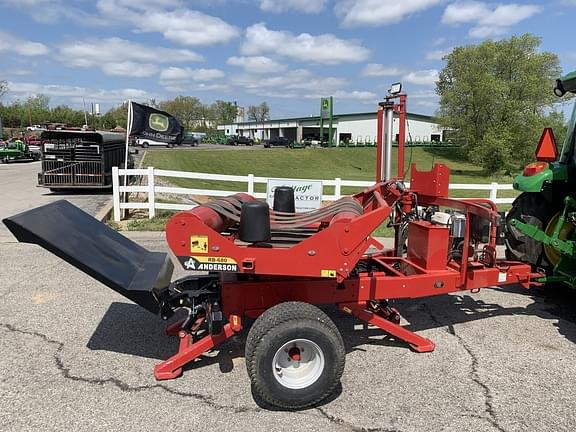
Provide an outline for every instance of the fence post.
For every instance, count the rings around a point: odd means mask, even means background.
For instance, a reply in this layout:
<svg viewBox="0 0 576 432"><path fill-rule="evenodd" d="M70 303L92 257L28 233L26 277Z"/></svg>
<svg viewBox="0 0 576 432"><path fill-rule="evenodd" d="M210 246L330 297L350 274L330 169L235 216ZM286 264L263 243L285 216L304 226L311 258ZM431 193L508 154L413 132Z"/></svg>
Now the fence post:
<svg viewBox="0 0 576 432"><path fill-rule="evenodd" d="M120 202L119 179L119 168L116 166L112 166L112 175L113 195L114 222L121 222Z"/></svg>
<svg viewBox="0 0 576 432"><path fill-rule="evenodd" d="M254 175L252 174L248 174L248 191L247 189L248 194L253 195L254 195Z"/></svg>
<svg viewBox="0 0 576 432"><path fill-rule="evenodd" d="M341 178L335 178L335 188L334 193L336 201L337 200L341 198Z"/></svg>
<svg viewBox="0 0 576 432"><path fill-rule="evenodd" d="M492 182L491 185L490 193L490 197L489 197L491 201L495 201L497 197L498 189L498 183L494 182Z"/></svg>
<svg viewBox="0 0 576 432"><path fill-rule="evenodd" d="M148 192L149 214L149 219L155 218L155 180L154 167L148 167Z"/></svg>

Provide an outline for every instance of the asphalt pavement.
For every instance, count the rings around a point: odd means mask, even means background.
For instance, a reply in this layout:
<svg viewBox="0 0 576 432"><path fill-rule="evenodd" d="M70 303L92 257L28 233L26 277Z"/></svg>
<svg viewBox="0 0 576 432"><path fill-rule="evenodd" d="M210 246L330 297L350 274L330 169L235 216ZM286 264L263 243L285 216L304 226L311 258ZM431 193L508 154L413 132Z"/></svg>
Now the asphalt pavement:
<svg viewBox="0 0 576 432"><path fill-rule="evenodd" d="M546 295L541 291L529 292L517 287L402 301L396 304L403 316L403 324L436 342L436 351L419 355L381 332L331 308L326 309L343 334L347 353L344 375L336 394L319 407L298 412L270 411L258 405L251 392L244 361L245 331L199 359L176 380L156 382L152 374L154 365L176 352L177 340L164 336L164 322L37 246L8 241L0 242L0 431L140 431L144 430L301 431L572 431L576 429L576 363L576 294L569 290L555 290ZM33 171L33 164L0 166L2 217L56 198L43 190L34 189L31 179L21 189L12 189L23 181L25 170ZM167 251L162 233L129 233L125 234L150 250ZM73 201L92 212L106 196L73 196Z"/></svg>
<svg viewBox="0 0 576 432"><path fill-rule="evenodd" d="M61 199L66 199L92 215L96 215L111 199L111 191L97 192L88 193L84 192L52 193L48 188L37 187L38 176L41 166L41 162L37 162L13 162L0 165L0 220L29 209ZM0 222L0 242L7 242L16 240Z"/></svg>

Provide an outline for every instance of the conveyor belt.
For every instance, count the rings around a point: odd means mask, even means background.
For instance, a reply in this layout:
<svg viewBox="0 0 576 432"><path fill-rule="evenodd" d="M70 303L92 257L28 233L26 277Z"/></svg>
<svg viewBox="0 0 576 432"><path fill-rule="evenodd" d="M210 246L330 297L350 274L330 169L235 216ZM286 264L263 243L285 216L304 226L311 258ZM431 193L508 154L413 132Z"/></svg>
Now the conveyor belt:
<svg viewBox="0 0 576 432"><path fill-rule="evenodd" d="M359 216L363 214L363 207L355 200L349 197L345 197L323 208L309 212L298 214L275 212L271 215L271 230L288 231L293 231L299 228L303 228L333 217L339 213L348 212ZM226 197L202 205L209 208L232 221L239 222L240 220L242 201L234 197Z"/></svg>

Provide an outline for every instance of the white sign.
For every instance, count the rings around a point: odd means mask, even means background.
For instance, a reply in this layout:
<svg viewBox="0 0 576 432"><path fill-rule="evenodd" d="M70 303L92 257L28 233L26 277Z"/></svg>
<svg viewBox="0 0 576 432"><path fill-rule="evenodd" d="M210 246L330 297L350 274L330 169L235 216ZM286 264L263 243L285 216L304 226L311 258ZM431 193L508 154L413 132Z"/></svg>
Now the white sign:
<svg viewBox="0 0 576 432"><path fill-rule="evenodd" d="M269 179L267 183L267 203L272 209L274 200L274 192L277 187L284 186L292 187L294 189L295 203L295 209L297 213L319 209L321 206L323 186L322 185L322 181L316 180L298 180L276 179Z"/></svg>

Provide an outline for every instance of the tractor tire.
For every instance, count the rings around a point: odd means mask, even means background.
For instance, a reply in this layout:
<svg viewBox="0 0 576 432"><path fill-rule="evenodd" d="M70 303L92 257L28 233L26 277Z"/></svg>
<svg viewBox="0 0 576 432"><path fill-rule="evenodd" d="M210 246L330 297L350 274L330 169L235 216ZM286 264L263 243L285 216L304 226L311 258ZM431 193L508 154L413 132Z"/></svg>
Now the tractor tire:
<svg viewBox="0 0 576 432"><path fill-rule="evenodd" d="M345 352L343 340L333 321L320 309L310 304L299 302L285 302L270 308L259 317L249 331L245 349L245 356L247 369L255 396L267 404L284 409L304 409L315 405L331 395L339 382L343 372L345 363Z"/></svg>
<svg viewBox="0 0 576 432"><path fill-rule="evenodd" d="M529 237L510 225L509 221L513 218L535 226L545 231L549 223L562 208L563 203L561 199L554 199L552 203L544 197L542 193L523 193L514 200L512 208L508 213L506 217L506 235L505 239L506 251L506 259L525 262L530 264L535 270L540 269L546 272L546 274L551 274L554 266L549 260L546 254L542 243Z"/></svg>
<svg viewBox="0 0 576 432"><path fill-rule="evenodd" d="M149 147L149 143L147 142L143 142L141 146L143 147L141 148L147 148Z"/></svg>

